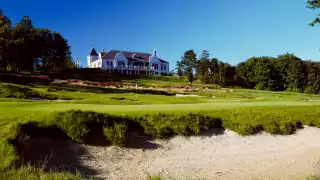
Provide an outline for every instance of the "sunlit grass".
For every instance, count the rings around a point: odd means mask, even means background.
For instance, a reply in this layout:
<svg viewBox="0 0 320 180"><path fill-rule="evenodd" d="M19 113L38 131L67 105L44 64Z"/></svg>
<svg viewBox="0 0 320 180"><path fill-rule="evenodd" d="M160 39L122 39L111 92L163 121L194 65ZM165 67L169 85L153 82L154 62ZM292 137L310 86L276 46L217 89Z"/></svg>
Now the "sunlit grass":
<svg viewBox="0 0 320 180"><path fill-rule="evenodd" d="M54 97L70 97L71 100L31 100L25 97L23 99L11 98L0 98L0 161L2 162L0 169L6 172L1 174L4 178L8 179L12 178L21 179L24 173L27 174L26 179L31 179L36 176L45 179L69 179L80 177L67 174L48 173L41 170L24 167L24 169L14 169L7 171L8 169L17 158L14 149L6 142L6 138L13 137L16 132L18 123L26 123L32 121L44 122L49 121L53 114L71 110L90 111L119 116L128 115L132 117L146 117L146 115L155 115L159 113L168 114L174 116L185 115L191 113L198 113L208 116L221 119L223 123L223 127L235 131L240 134L245 135L253 134L257 130L264 130L270 133L281 134L291 133L289 127L299 121L306 125L312 125L320 128L320 96L289 92L280 92L260 91L244 89L231 89L227 88L205 89L199 84L195 83L199 90L190 93L199 95L199 97L178 97L174 96L175 92L171 92L172 94L150 91L149 93L121 90L106 88L89 88L78 86L67 86L53 91L49 90L51 86L18 86L22 88L26 88L30 91ZM142 86L168 87L174 85L187 85L186 80L175 77L159 77L151 79L123 80L128 83L138 83ZM123 142L113 135L115 131L121 135L122 129L111 128L105 130L105 134L116 142ZM165 124L171 126L169 122L159 122L155 121L155 127L161 127ZM180 127L175 124L174 127Z"/></svg>

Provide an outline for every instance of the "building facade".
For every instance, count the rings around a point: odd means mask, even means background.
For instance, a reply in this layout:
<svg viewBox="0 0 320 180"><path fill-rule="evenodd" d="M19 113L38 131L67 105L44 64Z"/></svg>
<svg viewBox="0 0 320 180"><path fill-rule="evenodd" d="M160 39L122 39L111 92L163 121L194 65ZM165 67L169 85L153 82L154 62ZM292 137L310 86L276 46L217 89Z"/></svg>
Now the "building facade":
<svg viewBox="0 0 320 180"><path fill-rule="evenodd" d="M103 49L101 52L97 53L93 47L91 51L87 58L88 68L99 68L104 71L111 73L116 71L122 74L129 74L133 75L146 74L169 74L169 63L166 61L157 57L155 49L152 54L147 53L135 52L112 50L105 52Z"/></svg>

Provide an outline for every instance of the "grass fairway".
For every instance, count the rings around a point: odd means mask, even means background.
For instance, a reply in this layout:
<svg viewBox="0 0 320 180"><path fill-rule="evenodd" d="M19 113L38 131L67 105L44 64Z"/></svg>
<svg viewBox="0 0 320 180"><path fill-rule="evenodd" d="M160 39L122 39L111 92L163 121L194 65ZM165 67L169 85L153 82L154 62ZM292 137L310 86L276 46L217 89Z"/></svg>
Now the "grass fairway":
<svg viewBox="0 0 320 180"><path fill-rule="evenodd" d="M7 138L14 136L17 129L17 123L26 123L29 121L45 122L58 112L63 112L71 110L91 111L118 116L127 115L134 117L140 117L147 118L147 115L157 115L160 113L173 115L171 119L152 119L152 126L161 133L163 127L167 128L180 128L177 122L165 122L171 121L174 116L182 116L191 113L197 113L222 120L224 128L230 129L242 135L250 135L262 130L275 134L289 134L295 132L290 129L298 120L304 124L320 127L320 96L288 92L277 92L259 91L243 89L230 89L226 88L212 89L203 89L198 85L198 89L193 92L188 92L199 96L186 96L179 97L174 95L178 92L171 91L165 92L154 90L148 90L138 89L138 90L75 86L58 84L21 86L17 86L13 84L1 84L8 89L0 91L0 159L3 163L0 167L0 171L7 170L17 158L12 147L6 143ZM168 82L161 79L150 80L146 79L138 80L127 80L128 83L138 83L146 87L151 86L156 86L167 87L171 84L175 83L179 84L181 80L174 79ZM26 172L33 172L30 174L45 173L42 171L24 168L20 172L10 171L4 176L8 177L14 174L21 176ZM41 99L35 100L31 100L28 96L29 94L36 95ZM192 126L192 119L188 119L188 122L181 121L183 128L185 123L190 123ZM67 175L61 174L61 176L67 177ZM19 92L21 88L24 92Z"/></svg>
<svg viewBox="0 0 320 180"><path fill-rule="evenodd" d="M200 89L192 93L200 96L196 97L180 97L174 96L174 91L168 94L152 91L145 93L140 90L121 90L108 88L73 86L55 84L46 86L41 85L23 86L18 86L38 94L44 94L51 97L63 97L71 100L31 100L27 98L18 99L16 98L0 98L0 124L5 125L12 122L44 119L54 112L66 111L74 109L85 111L93 111L117 115L135 115L137 116L146 114L167 113L182 114L191 113L201 113L220 117L225 121L233 121L229 115L234 112L238 112L238 118L243 114L247 117L253 117L258 113L263 113L273 115L272 111L282 110L290 112L291 114L286 113L287 116L299 116L303 111L307 111L316 115L320 106L320 96L289 92L277 92L261 91L242 89ZM148 80L156 85L160 85L167 82L161 79L150 80L146 79L139 80L140 83ZM52 92L48 90L59 86L59 89ZM245 123L247 118L240 122ZM174 80L173 82L182 80ZM255 113L251 113L253 109Z"/></svg>

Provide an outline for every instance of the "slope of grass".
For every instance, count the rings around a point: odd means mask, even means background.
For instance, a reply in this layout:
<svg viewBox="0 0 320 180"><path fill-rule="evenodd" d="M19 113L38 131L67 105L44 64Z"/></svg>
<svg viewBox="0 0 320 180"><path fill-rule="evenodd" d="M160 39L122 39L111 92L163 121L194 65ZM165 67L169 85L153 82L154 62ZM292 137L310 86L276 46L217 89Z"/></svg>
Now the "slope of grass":
<svg viewBox="0 0 320 180"><path fill-rule="evenodd" d="M188 82L186 78L185 77L167 76L141 76L141 77L133 79L128 79L124 78L120 81L124 83L135 84L137 83L139 86L148 87L169 87L175 85L188 85ZM196 82L195 85L198 85Z"/></svg>
<svg viewBox="0 0 320 180"><path fill-rule="evenodd" d="M73 98L69 97L59 94L53 94L35 90L26 86L12 84L4 83L0 83L0 98L14 98L21 99L40 98L50 100L61 99L65 100L69 100Z"/></svg>

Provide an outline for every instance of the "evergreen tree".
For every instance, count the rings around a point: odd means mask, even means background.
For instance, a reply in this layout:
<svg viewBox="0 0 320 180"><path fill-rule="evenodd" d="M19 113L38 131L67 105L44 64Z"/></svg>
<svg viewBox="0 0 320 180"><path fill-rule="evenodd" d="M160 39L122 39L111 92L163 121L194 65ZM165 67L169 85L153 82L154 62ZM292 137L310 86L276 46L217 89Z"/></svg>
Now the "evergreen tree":
<svg viewBox="0 0 320 180"><path fill-rule="evenodd" d="M210 72L211 72L210 67L210 60L206 58L201 58L198 63L196 70L197 75L200 80L205 84L211 83L210 82L210 75L211 77Z"/></svg>
<svg viewBox="0 0 320 180"><path fill-rule="evenodd" d="M209 59L210 55L208 51L209 50L203 50L200 56L200 59Z"/></svg>
<svg viewBox="0 0 320 180"><path fill-rule="evenodd" d="M7 64L9 64L10 60L10 53L11 49L10 48L12 40L11 27L11 22L9 18L5 15L3 13L1 9L0 10L0 67L2 70L6 70L7 68Z"/></svg>
<svg viewBox="0 0 320 180"><path fill-rule="evenodd" d="M307 0L307 7L314 10L317 9L319 9L320 7L320 0ZM315 24L320 23L320 14L318 14L318 16L308 25L314 26Z"/></svg>
<svg viewBox="0 0 320 180"><path fill-rule="evenodd" d="M194 51L192 50L187 50L184 54L180 62L181 62L181 64L184 69L184 70L187 74L188 80L190 85L191 83L192 85L193 79L193 71L196 67L197 63L196 55Z"/></svg>
<svg viewBox="0 0 320 180"><path fill-rule="evenodd" d="M13 47L14 51L13 56L13 60L11 63L12 68L16 71L18 72L22 70L25 70L32 71L34 66L34 62L38 55L37 52L37 48L31 48L37 46L35 39L36 33L36 29L33 27L32 22L28 16L24 16L20 21L13 29Z"/></svg>

